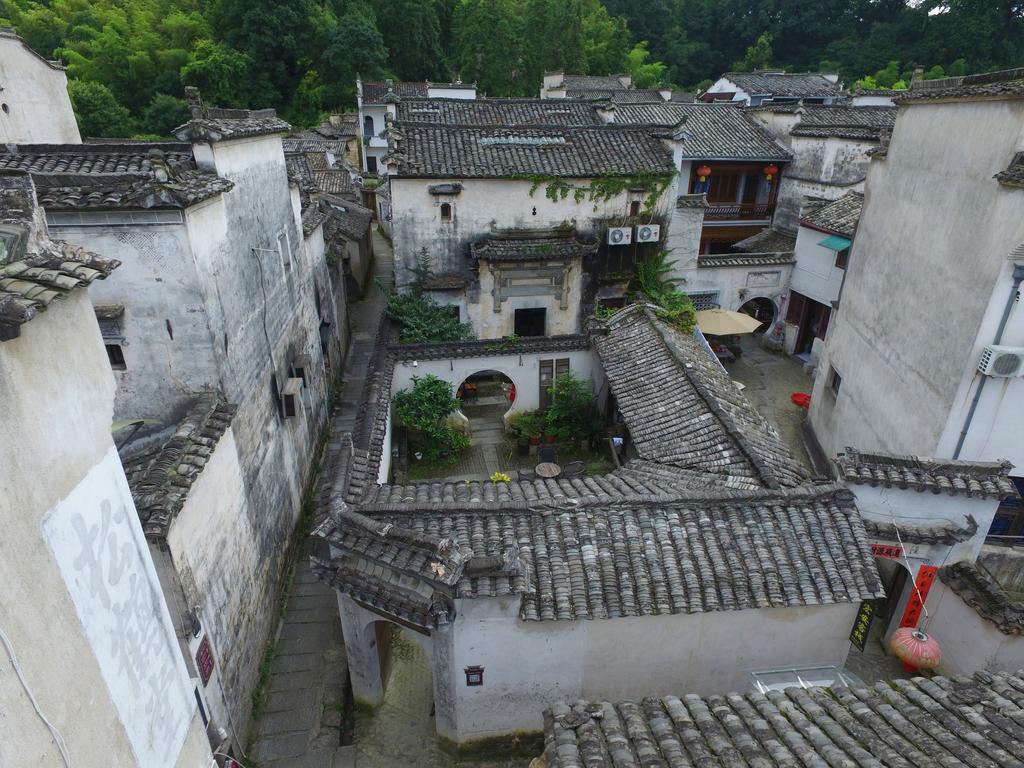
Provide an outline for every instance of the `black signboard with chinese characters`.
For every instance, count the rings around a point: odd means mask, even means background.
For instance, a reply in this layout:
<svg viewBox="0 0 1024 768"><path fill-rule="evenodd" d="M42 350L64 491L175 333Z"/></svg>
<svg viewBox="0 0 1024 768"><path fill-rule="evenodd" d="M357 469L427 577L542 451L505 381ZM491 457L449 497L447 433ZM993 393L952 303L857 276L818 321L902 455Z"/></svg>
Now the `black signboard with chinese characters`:
<svg viewBox="0 0 1024 768"><path fill-rule="evenodd" d="M850 642L863 652L865 648L871 626L878 608L878 604L874 601L866 601L861 603L860 607L856 616L849 638Z"/></svg>

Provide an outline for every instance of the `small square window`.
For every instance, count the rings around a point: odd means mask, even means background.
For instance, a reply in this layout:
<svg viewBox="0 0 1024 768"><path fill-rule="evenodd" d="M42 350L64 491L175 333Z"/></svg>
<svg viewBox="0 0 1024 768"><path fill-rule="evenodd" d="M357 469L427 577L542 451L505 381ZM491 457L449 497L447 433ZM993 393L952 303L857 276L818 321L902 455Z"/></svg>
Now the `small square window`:
<svg viewBox="0 0 1024 768"><path fill-rule="evenodd" d="M629 217L637 217L640 215L641 205L640 201L635 200L630 202L630 206Z"/></svg>
<svg viewBox="0 0 1024 768"><path fill-rule="evenodd" d="M847 267L849 252L850 248L847 248L836 252L835 267L840 269L844 269Z"/></svg>
<svg viewBox="0 0 1024 768"><path fill-rule="evenodd" d="M830 366L829 369L829 375L827 383L828 388L834 395L838 395L841 386L842 380L841 376L834 367Z"/></svg>
<svg viewBox="0 0 1024 768"><path fill-rule="evenodd" d="M464 668L464 670L466 677L466 686L483 686L483 679L484 667L480 666L471 666Z"/></svg>
<svg viewBox="0 0 1024 768"><path fill-rule="evenodd" d="M281 257L283 267L286 271L291 269L292 263L292 257L289 240L285 231L278 235L278 246Z"/></svg>
<svg viewBox="0 0 1024 768"><path fill-rule="evenodd" d="M126 362L123 353L122 347L118 344L113 344L107 343L105 347L110 365L113 370L126 370Z"/></svg>
<svg viewBox="0 0 1024 768"><path fill-rule="evenodd" d="M452 207L450 203L442 203L440 207L440 215L442 221L452 221Z"/></svg>

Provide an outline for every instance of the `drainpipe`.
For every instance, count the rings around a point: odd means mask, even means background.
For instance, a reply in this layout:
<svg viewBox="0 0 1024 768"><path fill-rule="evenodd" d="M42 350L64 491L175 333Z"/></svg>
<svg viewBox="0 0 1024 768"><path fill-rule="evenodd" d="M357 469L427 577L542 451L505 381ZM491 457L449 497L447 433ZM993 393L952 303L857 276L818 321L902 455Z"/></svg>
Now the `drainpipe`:
<svg viewBox="0 0 1024 768"><path fill-rule="evenodd" d="M1015 263L1012 275L1013 286L1010 292L992 345L999 345L1011 311L1024 276L1024 265ZM979 383L973 398L963 427L960 433L953 456L953 460L959 458L984 387L988 378L983 376Z"/></svg>

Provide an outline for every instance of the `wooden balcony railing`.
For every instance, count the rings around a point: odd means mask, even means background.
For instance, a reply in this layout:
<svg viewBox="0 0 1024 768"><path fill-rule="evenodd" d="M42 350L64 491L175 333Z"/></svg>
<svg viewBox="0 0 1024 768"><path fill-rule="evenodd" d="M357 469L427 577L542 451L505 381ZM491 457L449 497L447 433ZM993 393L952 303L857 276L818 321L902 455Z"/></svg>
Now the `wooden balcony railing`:
<svg viewBox="0 0 1024 768"><path fill-rule="evenodd" d="M710 203L705 212L705 220L759 220L770 219L775 209L775 204L749 203Z"/></svg>

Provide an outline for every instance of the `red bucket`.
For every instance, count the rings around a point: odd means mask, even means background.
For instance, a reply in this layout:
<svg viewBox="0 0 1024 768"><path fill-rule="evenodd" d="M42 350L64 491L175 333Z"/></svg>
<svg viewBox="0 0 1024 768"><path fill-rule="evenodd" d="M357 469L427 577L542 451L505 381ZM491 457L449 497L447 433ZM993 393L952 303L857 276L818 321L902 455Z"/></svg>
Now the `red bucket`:
<svg viewBox="0 0 1024 768"><path fill-rule="evenodd" d="M791 400L794 404L806 409L809 409L811 400L811 396L809 393L799 392L791 393Z"/></svg>

